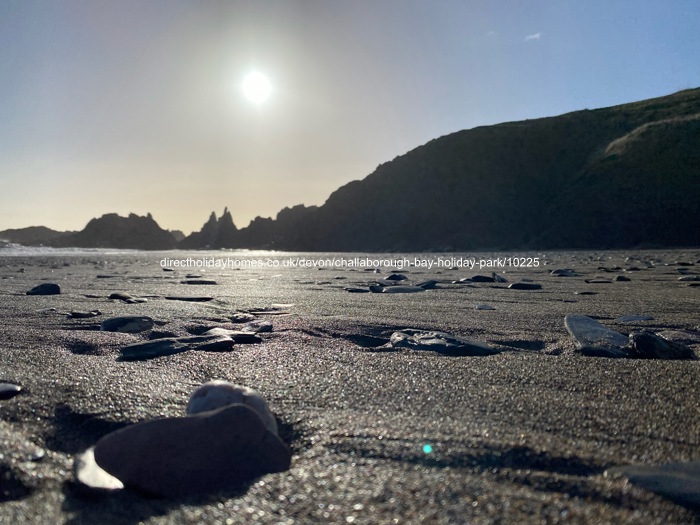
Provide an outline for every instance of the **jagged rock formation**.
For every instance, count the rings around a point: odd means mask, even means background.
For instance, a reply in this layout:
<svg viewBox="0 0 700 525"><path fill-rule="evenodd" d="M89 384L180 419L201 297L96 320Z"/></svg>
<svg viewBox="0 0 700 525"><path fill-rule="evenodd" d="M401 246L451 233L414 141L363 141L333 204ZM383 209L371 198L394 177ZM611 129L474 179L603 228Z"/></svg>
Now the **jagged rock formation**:
<svg viewBox="0 0 700 525"><path fill-rule="evenodd" d="M47 244L56 239L70 235L76 232L61 232L42 226L34 226L17 229L9 229L0 232L0 240L2 240L23 245L38 245Z"/></svg>
<svg viewBox="0 0 700 525"><path fill-rule="evenodd" d="M231 248L239 247L237 240L237 229L228 208L225 208L221 217L217 219L216 215L213 211L208 220L199 232L194 232L179 242L178 247L184 249L208 249Z"/></svg>

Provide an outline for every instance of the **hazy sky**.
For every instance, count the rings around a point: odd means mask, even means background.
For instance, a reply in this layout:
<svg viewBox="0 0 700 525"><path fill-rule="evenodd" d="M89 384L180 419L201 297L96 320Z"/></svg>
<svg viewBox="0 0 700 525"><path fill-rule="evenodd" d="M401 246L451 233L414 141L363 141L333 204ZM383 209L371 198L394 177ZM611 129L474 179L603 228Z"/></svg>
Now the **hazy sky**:
<svg viewBox="0 0 700 525"><path fill-rule="evenodd" d="M322 204L337 187L370 174L377 166L438 136L481 125L559 114L578 109L602 107L666 94L700 85L700 0L421 0L219 0L1 0L0 5L0 229L43 224L59 229L82 229L90 218L109 212L152 214L162 227L190 232L201 227L211 211L229 207L239 228L256 216L273 216L284 206ZM253 69L266 75L273 89L267 101L256 104L245 98L240 84Z"/></svg>

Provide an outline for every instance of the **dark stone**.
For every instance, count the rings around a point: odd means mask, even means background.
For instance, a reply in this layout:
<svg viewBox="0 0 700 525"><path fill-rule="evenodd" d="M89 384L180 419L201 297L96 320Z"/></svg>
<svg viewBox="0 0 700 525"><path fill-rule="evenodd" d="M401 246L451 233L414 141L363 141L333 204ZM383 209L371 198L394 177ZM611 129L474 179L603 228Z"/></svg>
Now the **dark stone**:
<svg viewBox="0 0 700 525"><path fill-rule="evenodd" d="M597 321L587 316L575 314L566 315L564 322L566 328L572 337L578 351L584 355L602 357L612 357L616 358L629 357L629 355L625 348L628 342L627 337L619 333L609 329L602 325Z"/></svg>
<svg viewBox="0 0 700 525"><path fill-rule="evenodd" d="M653 333L643 331L630 333L628 348L631 357L647 359L690 360L696 359L692 350L680 343L669 341Z"/></svg>
<svg viewBox="0 0 700 525"><path fill-rule="evenodd" d="M386 280L399 281L408 279L407 278L407 277L401 274L393 274L386 277Z"/></svg>
<svg viewBox="0 0 700 525"><path fill-rule="evenodd" d="M101 331L132 333L139 333L153 328L154 322L152 318L145 316L125 316L121 317L115 317L106 319L101 323L100 328Z"/></svg>
<svg viewBox="0 0 700 525"><path fill-rule="evenodd" d="M243 404L234 404L219 409L183 417L169 418L135 424L111 433L99 440L94 449L94 457L99 466L128 486L155 495L175 498L199 494L210 494L237 487L263 474L288 470L291 462L291 452L278 436L270 432L256 411Z"/></svg>
<svg viewBox="0 0 700 525"><path fill-rule="evenodd" d="M195 279L189 279L181 281L181 284L196 285L215 285L218 283L217 282L213 280Z"/></svg>
<svg viewBox="0 0 700 525"><path fill-rule="evenodd" d="M622 275L617 275L613 280L616 282L627 282L631 281L631 279L627 277Z"/></svg>
<svg viewBox="0 0 700 525"><path fill-rule="evenodd" d="M168 300L175 300L189 302L207 302L213 300L213 297L195 296L166 296L165 299Z"/></svg>
<svg viewBox="0 0 700 525"><path fill-rule="evenodd" d="M538 290L542 288L542 284L523 282L516 282L518 283L513 283L508 286L509 289L524 290Z"/></svg>
<svg viewBox="0 0 700 525"><path fill-rule="evenodd" d="M61 290L59 285L54 283L43 283L36 286L30 290L26 292L26 295L53 295L60 294Z"/></svg>
<svg viewBox="0 0 700 525"><path fill-rule="evenodd" d="M455 336L447 333L435 331L428 331L412 329L405 329L405 330L394 332L390 339L390 343L393 347L402 348L407 348L419 350L432 350L443 354L455 356L483 356L497 354L498 350L493 349L486 343L471 340Z"/></svg>

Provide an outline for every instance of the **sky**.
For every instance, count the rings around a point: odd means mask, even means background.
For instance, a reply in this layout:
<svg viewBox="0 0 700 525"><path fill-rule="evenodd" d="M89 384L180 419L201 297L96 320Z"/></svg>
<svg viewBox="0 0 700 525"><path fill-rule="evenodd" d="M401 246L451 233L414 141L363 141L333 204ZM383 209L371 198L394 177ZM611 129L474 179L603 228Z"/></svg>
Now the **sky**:
<svg viewBox="0 0 700 525"><path fill-rule="evenodd" d="M1 0L0 5L0 229L43 225L60 230L81 230L91 218L108 213L152 215L164 229L198 230L212 212L228 207L240 228L257 216L274 217L280 209L298 204L321 205L336 188L369 175L377 166L442 135L479 126L616 105L700 86L700 1L694 0L295 0ZM245 77L255 71L269 80L270 94L264 101L250 101L242 87Z"/></svg>

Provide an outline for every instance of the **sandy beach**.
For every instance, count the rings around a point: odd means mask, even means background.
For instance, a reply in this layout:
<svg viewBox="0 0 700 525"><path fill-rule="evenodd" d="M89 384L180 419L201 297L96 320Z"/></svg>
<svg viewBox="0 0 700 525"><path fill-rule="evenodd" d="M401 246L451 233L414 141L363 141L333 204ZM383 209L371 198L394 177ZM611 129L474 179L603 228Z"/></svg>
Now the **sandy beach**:
<svg viewBox="0 0 700 525"><path fill-rule="evenodd" d="M22 386L20 395L0 401L0 524L126 524L487 523L683 524L700 522L699 510L643 489L604 471L621 465L652 465L700 460L700 362L696 360L616 359L580 355L564 325L565 315L583 314L622 334L642 329L669 333L700 356L700 288L681 278L699 274L700 250L651 251L478 254L476 260L511 256L538 258L539 266L466 268L431 267L394 269L412 284L435 279L435 288L418 293L350 293L347 289L363 290L393 273L391 268L337 267L281 264L285 260L318 260L320 255L219 252L85 252L0 257L0 381ZM130 488L104 495L75 481L73 459L107 433L134 423L184 415L190 392L211 379L224 379L259 390L277 418L280 436L293 452L289 471L264 475L235 490L189 498L155 498ZM142 361L118 361L122 347L152 338L197 335L207 327L236 328L230 317L239 311L273 324L259 344L236 344L230 352L189 351ZM391 333L408 328L436 330L486 343L500 353L488 356L453 356L431 351L390 347ZM108 317L151 316L154 329L135 334L99 331L100 323ZM279 260L279 265L208 267L161 265L164 258L193 259ZM58 283L60 295L32 296L25 293L41 283ZM121 291L147 300L131 304L107 297ZM494 272L507 282L458 281ZM536 282L542 289L520 290L507 288L511 282ZM92 318L68 318L70 312L101 312ZM572 269L576 276L553 276L553 269ZM411 254L406 259L433 260L439 255ZM202 302L174 300L165 297L213 298ZM646 315L650 320L620 321L620 317ZM186 284L187 280L212 281L217 284ZM356 254L330 254L347 260Z"/></svg>

